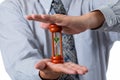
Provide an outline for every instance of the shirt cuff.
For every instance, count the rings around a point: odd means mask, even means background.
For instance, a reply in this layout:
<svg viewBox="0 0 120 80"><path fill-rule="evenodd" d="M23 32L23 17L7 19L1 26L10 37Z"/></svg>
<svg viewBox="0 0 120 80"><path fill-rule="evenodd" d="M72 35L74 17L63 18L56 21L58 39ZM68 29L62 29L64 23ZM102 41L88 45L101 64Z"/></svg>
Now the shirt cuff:
<svg viewBox="0 0 120 80"><path fill-rule="evenodd" d="M39 70L36 70L35 73L36 75L33 77L37 80L42 80L39 75Z"/></svg>
<svg viewBox="0 0 120 80"><path fill-rule="evenodd" d="M108 31L112 29L111 28L115 25L116 25L117 21L116 19L116 15L112 9L112 6L114 5L106 5L102 6L94 10L98 10L102 12L101 13L104 15L105 21L103 24L104 25L100 25L102 26L96 30L104 31Z"/></svg>
<svg viewBox="0 0 120 80"><path fill-rule="evenodd" d="M99 10L100 10L104 16L105 18L105 20L108 26L112 26L116 24L116 16L112 9L108 6L103 6L98 9Z"/></svg>

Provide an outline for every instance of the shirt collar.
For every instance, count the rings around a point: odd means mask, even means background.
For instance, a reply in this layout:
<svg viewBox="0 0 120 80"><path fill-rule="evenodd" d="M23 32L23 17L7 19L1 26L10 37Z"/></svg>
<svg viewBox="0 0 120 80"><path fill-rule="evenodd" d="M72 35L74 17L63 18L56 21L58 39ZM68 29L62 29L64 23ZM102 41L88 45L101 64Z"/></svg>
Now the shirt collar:
<svg viewBox="0 0 120 80"><path fill-rule="evenodd" d="M46 13L48 14L50 10L51 6L51 4L53 0L39 0L45 10Z"/></svg>

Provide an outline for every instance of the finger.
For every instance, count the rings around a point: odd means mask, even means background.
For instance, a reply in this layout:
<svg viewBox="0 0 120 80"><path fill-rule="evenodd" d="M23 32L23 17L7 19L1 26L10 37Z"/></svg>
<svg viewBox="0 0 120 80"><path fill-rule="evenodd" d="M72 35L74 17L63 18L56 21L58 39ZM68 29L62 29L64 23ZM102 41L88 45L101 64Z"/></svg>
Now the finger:
<svg viewBox="0 0 120 80"><path fill-rule="evenodd" d="M77 34L81 32L77 30L69 27L62 26L62 33L71 34Z"/></svg>
<svg viewBox="0 0 120 80"><path fill-rule="evenodd" d="M69 34L76 34L76 32L72 29L67 28L63 28L62 31L62 33Z"/></svg>
<svg viewBox="0 0 120 80"><path fill-rule="evenodd" d="M46 16L48 15L32 15L33 20L40 21L41 22L45 22L49 21L49 17Z"/></svg>
<svg viewBox="0 0 120 80"><path fill-rule="evenodd" d="M54 24L61 23L62 19L63 18L59 17L59 14L55 14L57 15L40 15L40 16L39 18L39 15L35 15L36 20L38 17L38 20L42 20L40 18L42 18L44 22L45 21L47 23L52 23L50 24L56 23Z"/></svg>
<svg viewBox="0 0 120 80"><path fill-rule="evenodd" d="M46 66L46 63L52 60L48 59L42 59L44 60L40 60L37 64L36 62L35 68L38 69L42 70L46 68L47 64Z"/></svg>
<svg viewBox="0 0 120 80"><path fill-rule="evenodd" d="M27 14L26 19L31 20L37 20L37 18L41 18L40 19L42 18L41 15L31 14L32 15L28 15Z"/></svg>
<svg viewBox="0 0 120 80"><path fill-rule="evenodd" d="M26 16L26 19L31 20L40 21L38 22L43 22L47 23L50 22L49 17L49 15L39 15L34 14Z"/></svg>
<svg viewBox="0 0 120 80"><path fill-rule="evenodd" d="M40 26L41 24L41 28L45 29L49 29L50 23L41 23Z"/></svg>
<svg viewBox="0 0 120 80"><path fill-rule="evenodd" d="M54 24L58 24L56 25L62 26L67 25L64 23L66 23L64 19L66 16L66 15L57 14L55 15L39 15L31 14L33 15L29 15L25 17L29 20L33 20L45 23Z"/></svg>
<svg viewBox="0 0 120 80"><path fill-rule="evenodd" d="M81 68L78 68L77 72L78 72L78 74L84 74L88 72L88 70L87 67L84 66L81 66ZM81 70L80 70L81 69Z"/></svg>
<svg viewBox="0 0 120 80"><path fill-rule="evenodd" d="M40 17L48 23L49 23L53 24L52 23L62 26L60 25L64 26L63 22L64 23L65 22L64 17L65 19L66 15L56 14L54 15L41 15ZM38 14L38 16L36 15L35 17L40 19L39 16Z"/></svg>
<svg viewBox="0 0 120 80"><path fill-rule="evenodd" d="M27 19L30 20L34 19L32 17L32 15L28 15L24 17Z"/></svg>
<svg viewBox="0 0 120 80"><path fill-rule="evenodd" d="M72 67L70 68L76 71L77 71L78 74L84 74L89 71L88 70L85 66L83 66L70 62L69 62L65 65L68 66L69 64L69 67Z"/></svg>
<svg viewBox="0 0 120 80"><path fill-rule="evenodd" d="M63 64L56 64L48 62L47 64L52 71L60 73L71 74L76 74L76 71L72 70L72 69L67 67Z"/></svg>

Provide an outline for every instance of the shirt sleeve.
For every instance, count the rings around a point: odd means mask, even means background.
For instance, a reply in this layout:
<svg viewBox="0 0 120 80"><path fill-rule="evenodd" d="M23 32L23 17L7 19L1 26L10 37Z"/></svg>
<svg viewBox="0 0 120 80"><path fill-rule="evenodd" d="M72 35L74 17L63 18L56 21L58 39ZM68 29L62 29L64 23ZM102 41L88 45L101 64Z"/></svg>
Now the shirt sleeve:
<svg viewBox="0 0 120 80"><path fill-rule="evenodd" d="M99 29L105 31L109 31L120 32L120 0L113 0L112 3L99 7L98 10L100 10L103 14L105 18L105 21L102 27L98 29L99 31ZM109 3L109 2L108 1L108 3Z"/></svg>
<svg viewBox="0 0 120 80"><path fill-rule="evenodd" d="M32 30L24 17L21 10L17 4L9 0L10 1L1 4L0 7L0 47L4 63L6 70L12 79L13 80L41 80L38 74L39 71L34 68L34 66L38 60L42 59L41 49L40 51L39 45L33 34Z"/></svg>

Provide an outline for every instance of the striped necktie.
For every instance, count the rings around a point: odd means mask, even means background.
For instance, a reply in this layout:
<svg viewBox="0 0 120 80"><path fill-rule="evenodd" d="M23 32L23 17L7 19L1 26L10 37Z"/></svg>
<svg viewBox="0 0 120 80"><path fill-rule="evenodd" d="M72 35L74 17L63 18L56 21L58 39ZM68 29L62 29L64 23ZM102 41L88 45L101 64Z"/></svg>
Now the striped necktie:
<svg viewBox="0 0 120 80"><path fill-rule="evenodd" d="M62 37L63 40L62 43L63 41L63 53L65 62L71 61L72 62L77 63L76 51L75 48L74 43L74 39L72 35L66 34L62 34L63 39ZM52 14L56 13L57 14L62 14L66 15L67 13L61 0L53 0L51 7L50 13ZM78 75L64 75L58 80L79 80L79 79Z"/></svg>

